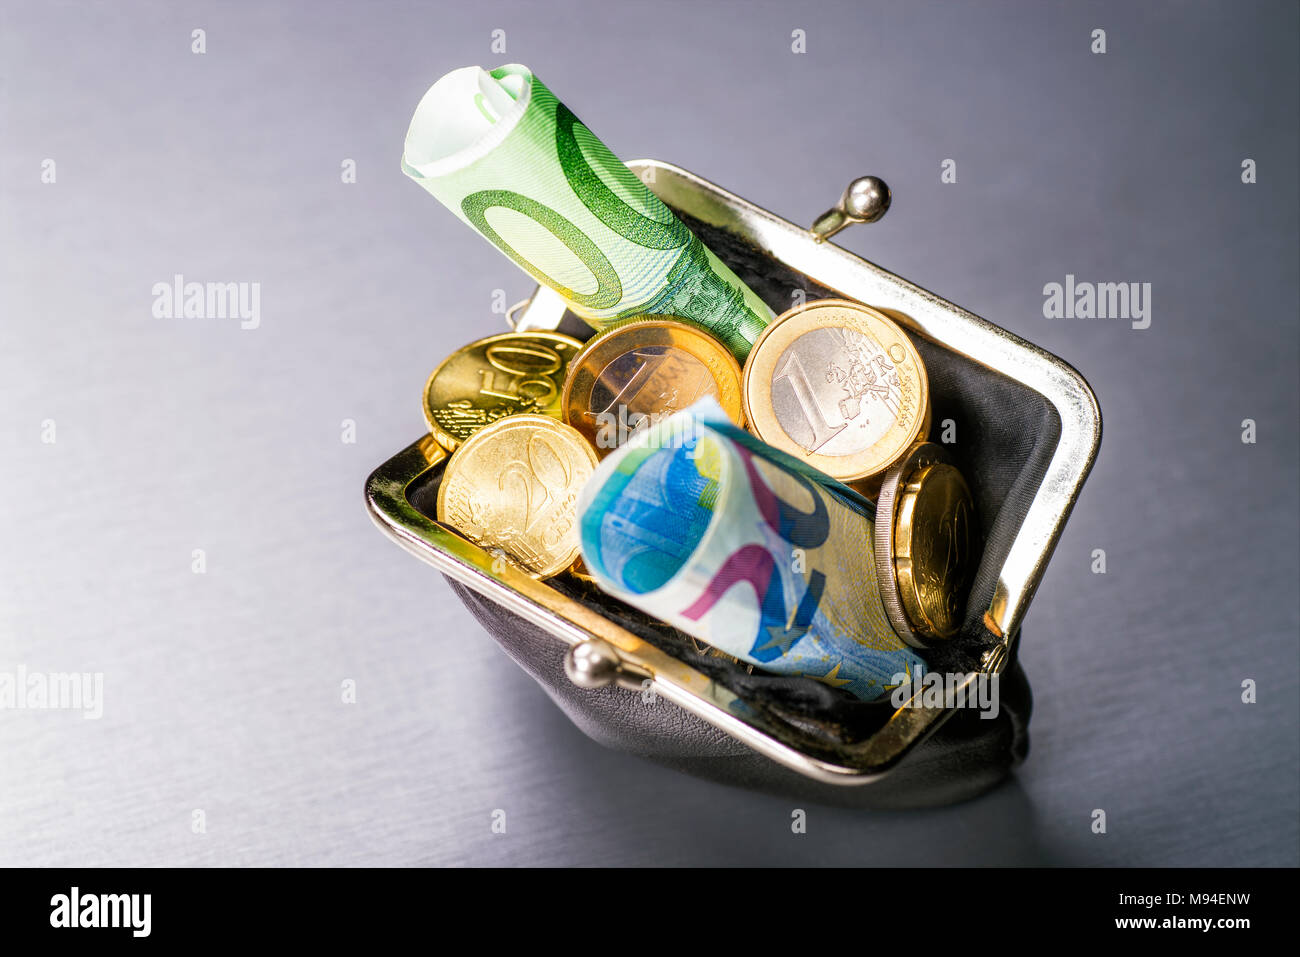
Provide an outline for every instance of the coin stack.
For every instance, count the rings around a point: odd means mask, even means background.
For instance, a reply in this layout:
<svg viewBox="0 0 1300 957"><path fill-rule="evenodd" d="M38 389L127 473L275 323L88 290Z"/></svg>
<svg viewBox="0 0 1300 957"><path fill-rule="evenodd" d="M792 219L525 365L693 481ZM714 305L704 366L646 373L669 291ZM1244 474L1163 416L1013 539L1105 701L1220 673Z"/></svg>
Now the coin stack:
<svg viewBox="0 0 1300 957"><path fill-rule="evenodd" d="M876 503L874 552L883 601L893 628L907 643L924 648L957 632L974 558L973 504L965 481L941 447L925 441L931 424L928 380L921 356L899 324L876 309L843 299L811 301L774 319L756 340L742 367L732 350L698 323L663 315L634 316L606 327L586 342L554 332L514 332L483 338L456 351L436 368L424 388L424 411L433 439L449 454L437 499L437 520L538 580L564 574L590 582L579 556L577 497L601 459L647 427L710 396L733 422L770 445L841 481Z"/></svg>

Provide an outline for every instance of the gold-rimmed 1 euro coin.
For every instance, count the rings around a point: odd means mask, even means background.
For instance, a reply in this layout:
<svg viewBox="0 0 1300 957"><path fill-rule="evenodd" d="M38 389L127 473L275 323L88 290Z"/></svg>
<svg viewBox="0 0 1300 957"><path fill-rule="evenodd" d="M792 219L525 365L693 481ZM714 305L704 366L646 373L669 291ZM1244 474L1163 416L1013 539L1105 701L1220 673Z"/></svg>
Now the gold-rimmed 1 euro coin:
<svg viewBox="0 0 1300 957"><path fill-rule="evenodd" d="M588 440L601 458L623 444L632 433L686 408L702 398L712 396L736 425L744 425L740 366L728 348L710 334L676 319L661 317L640 317L624 321L592 338L571 363L562 398L563 418Z"/></svg>
<svg viewBox="0 0 1300 957"><path fill-rule="evenodd" d="M920 355L899 325L875 309L845 300L817 300L787 311L768 326L755 344L744 367L744 410L751 429L765 442L800 459L845 483L856 482L879 475L906 453L922 433L928 418L928 381Z"/></svg>
<svg viewBox="0 0 1300 957"><path fill-rule="evenodd" d="M437 499L437 518L477 545L512 562L537 579L546 579L570 567L579 554L577 503L580 491L595 470L597 459L592 449L577 431L549 416L533 414L510 415L480 429L458 448L447 463Z"/></svg>
<svg viewBox="0 0 1300 957"><path fill-rule="evenodd" d="M424 412L432 435L450 452L478 430L511 414L542 414L560 418L562 389L571 361L582 348L582 342L560 333L541 332L505 333L474 341L448 356L428 378L424 393Z"/></svg>

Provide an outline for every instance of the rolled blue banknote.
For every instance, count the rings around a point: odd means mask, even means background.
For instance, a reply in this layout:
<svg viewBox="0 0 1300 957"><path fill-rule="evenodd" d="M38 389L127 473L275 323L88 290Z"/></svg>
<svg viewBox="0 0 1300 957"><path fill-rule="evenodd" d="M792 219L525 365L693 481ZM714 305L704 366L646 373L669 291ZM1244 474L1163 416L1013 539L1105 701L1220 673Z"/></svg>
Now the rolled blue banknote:
<svg viewBox="0 0 1300 957"><path fill-rule="evenodd" d="M873 505L854 491L735 427L711 397L649 427L602 461L579 499L581 556L598 585L608 593L725 652L771 672L812 677L865 699L875 698L890 688L899 674L913 675L925 662L894 633L879 595L873 553Z"/></svg>

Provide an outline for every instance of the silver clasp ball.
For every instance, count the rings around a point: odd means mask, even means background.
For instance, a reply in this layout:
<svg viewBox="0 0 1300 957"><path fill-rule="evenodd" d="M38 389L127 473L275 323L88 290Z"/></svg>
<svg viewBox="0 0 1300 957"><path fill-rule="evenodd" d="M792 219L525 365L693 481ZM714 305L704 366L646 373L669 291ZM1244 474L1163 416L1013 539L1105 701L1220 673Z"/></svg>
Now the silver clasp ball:
<svg viewBox="0 0 1300 957"><path fill-rule="evenodd" d="M594 689L608 686L618 679L620 672L620 656L605 642L593 639L580 642L569 648L564 660L565 673L573 684L586 689Z"/></svg>
<svg viewBox="0 0 1300 957"><path fill-rule="evenodd" d="M810 230L819 242L826 240L853 223L868 223L875 222L882 218L888 210L892 199L891 192L887 184L877 176L865 176L853 180L846 189L835 207L824 213L815 220Z"/></svg>

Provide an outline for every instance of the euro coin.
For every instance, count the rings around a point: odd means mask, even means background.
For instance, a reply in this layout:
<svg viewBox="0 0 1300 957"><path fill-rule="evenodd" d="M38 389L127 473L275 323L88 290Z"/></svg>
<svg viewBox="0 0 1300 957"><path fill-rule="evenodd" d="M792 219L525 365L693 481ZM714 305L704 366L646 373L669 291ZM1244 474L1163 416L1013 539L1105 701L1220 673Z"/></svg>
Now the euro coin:
<svg viewBox="0 0 1300 957"><path fill-rule="evenodd" d="M538 332L497 334L468 344L447 357L428 378L424 395L424 411L431 433L449 452L486 425L513 414L542 414L560 418L562 389L571 359L582 349L582 342L559 333Z"/></svg>
<svg viewBox="0 0 1300 957"><path fill-rule="evenodd" d="M447 463L437 499L437 518L480 547L514 563L534 578L546 579L570 567L580 554L576 507L580 491L592 475L598 461L592 449L574 429L545 414L512 414L483 428L464 441Z"/></svg>
<svg viewBox="0 0 1300 957"><path fill-rule="evenodd" d="M779 316L758 339L744 367L743 387L744 411L752 429L761 439L848 484L881 475L923 435L929 419L928 381L920 355L900 326L877 310L845 300L815 300Z"/></svg>
<svg viewBox="0 0 1300 957"><path fill-rule="evenodd" d="M905 641L922 648L952 637L961 627L965 603L978 558L973 498L960 471L950 463L942 447L931 443L918 443L884 478L877 503L874 546L882 600L894 629Z"/></svg>
<svg viewBox="0 0 1300 957"><path fill-rule="evenodd" d="M630 435L711 395L737 425L744 425L740 366L730 350L715 338L697 327L667 317L629 319L593 337L572 361L561 401L564 420L584 435L601 458L623 444Z"/></svg>

